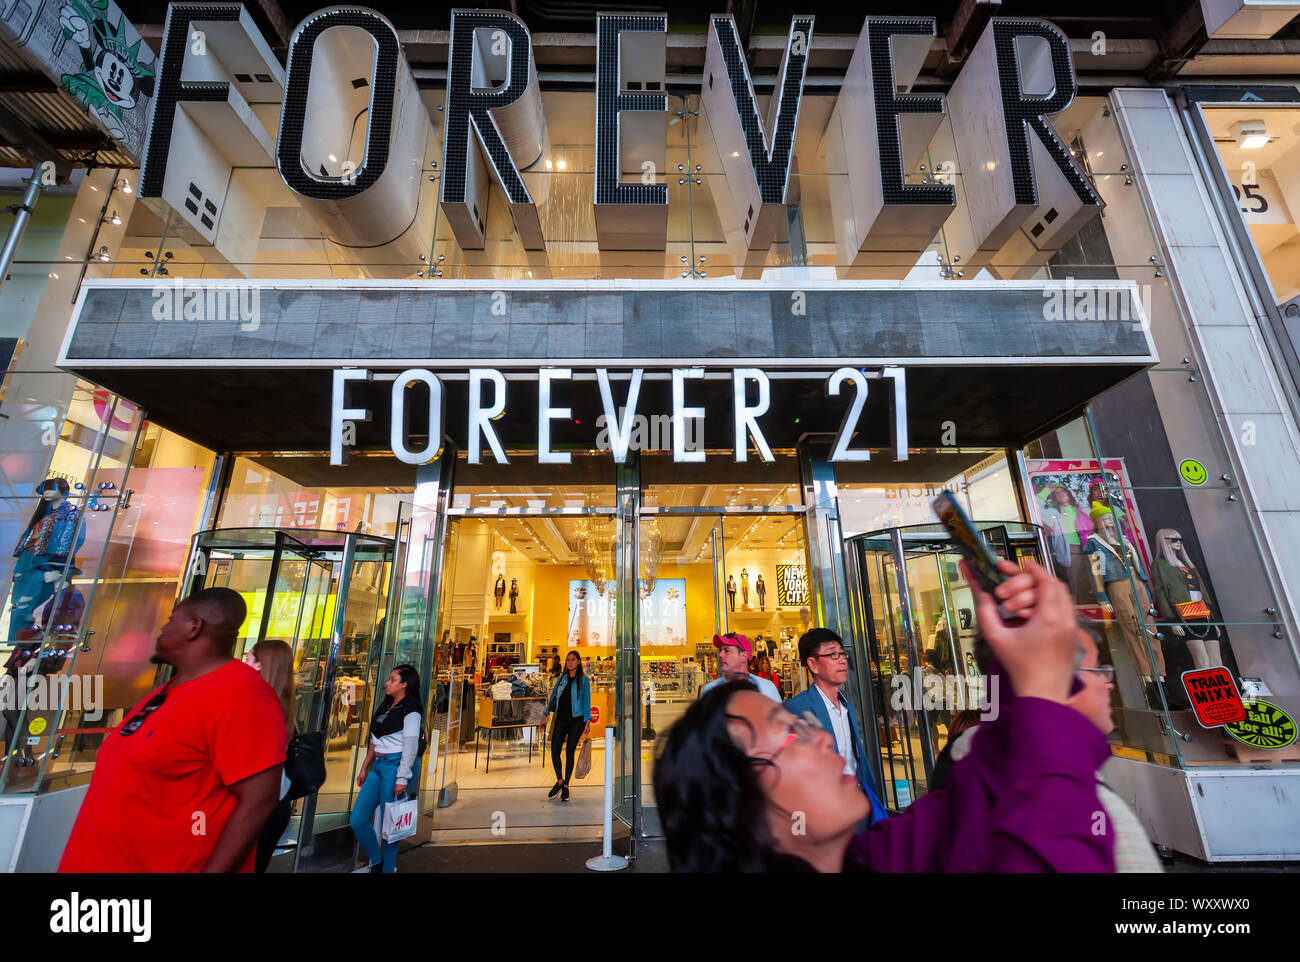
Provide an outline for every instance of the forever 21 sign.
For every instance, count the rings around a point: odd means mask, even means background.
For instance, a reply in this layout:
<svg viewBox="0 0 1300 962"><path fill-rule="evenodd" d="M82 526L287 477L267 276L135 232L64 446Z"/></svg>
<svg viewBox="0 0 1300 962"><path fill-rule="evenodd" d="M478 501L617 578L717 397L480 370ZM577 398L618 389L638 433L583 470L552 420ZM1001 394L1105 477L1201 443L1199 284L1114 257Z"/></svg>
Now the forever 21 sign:
<svg viewBox="0 0 1300 962"><path fill-rule="evenodd" d="M403 371L394 378L390 398L390 444L396 459L417 465L436 461L442 454L446 426L444 385L437 375L425 368ZM475 368L468 370L467 456L470 464L481 463L484 443L497 463L509 462L492 422L504 415L508 401L506 377L496 368ZM732 388L733 457L736 462L746 462L750 438L762 461L775 460L758 422L770 406L770 379L760 368L736 368L731 371ZM595 369L610 449L616 464L628 461L645 369L633 369L620 404L608 368ZM838 396L850 387L853 397L838 431L831 453L830 461L870 461L870 452L850 447L865 405L871 378L861 368L843 367L832 373L824 382L827 396ZM537 373L537 461L544 464L571 464L571 453L552 449L551 423L572 418L572 408L553 405L556 384L573 380L571 368L540 368ZM686 403L689 382L704 379L704 368L673 368L671 413L672 455L674 462L697 462L706 460L703 448L693 450L687 445L688 421L702 429L706 409ZM347 368L333 371L330 429L330 463L337 466L346 462L348 422L369 421L372 412L364 408L348 406L348 384L372 380L370 370ZM874 374L879 380L891 383L891 434L895 460L908 459L905 371L899 367L885 367ZM418 383L426 390L429 424L426 446L418 450L409 447L409 387Z"/></svg>

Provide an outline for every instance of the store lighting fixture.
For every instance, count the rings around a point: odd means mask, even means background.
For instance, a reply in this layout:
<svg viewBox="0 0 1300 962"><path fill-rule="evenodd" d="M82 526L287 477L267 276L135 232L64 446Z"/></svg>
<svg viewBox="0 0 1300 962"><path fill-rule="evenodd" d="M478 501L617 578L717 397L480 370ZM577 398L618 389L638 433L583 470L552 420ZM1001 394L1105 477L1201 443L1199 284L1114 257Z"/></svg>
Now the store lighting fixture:
<svg viewBox="0 0 1300 962"><path fill-rule="evenodd" d="M101 246L100 250L95 256L100 262L107 262L110 260L110 256L107 246Z"/></svg>
<svg viewBox="0 0 1300 962"><path fill-rule="evenodd" d="M1253 119L1236 121L1230 129L1239 147L1244 150L1258 149L1268 145L1270 138L1266 124L1263 120Z"/></svg>
<svg viewBox="0 0 1300 962"><path fill-rule="evenodd" d="M117 211L114 210L111 215L102 219L102 223L107 223L116 226L121 226L122 221Z"/></svg>

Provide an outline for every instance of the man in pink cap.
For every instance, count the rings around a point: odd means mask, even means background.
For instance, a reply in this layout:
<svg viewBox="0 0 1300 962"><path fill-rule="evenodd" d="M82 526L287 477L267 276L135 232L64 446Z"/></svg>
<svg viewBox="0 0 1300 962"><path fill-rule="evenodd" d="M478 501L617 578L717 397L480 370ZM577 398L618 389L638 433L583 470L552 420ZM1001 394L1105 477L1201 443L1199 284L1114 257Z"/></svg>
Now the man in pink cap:
<svg viewBox="0 0 1300 962"><path fill-rule="evenodd" d="M724 635L714 635L713 643L718 652L720 670L719 677L705 685L701 691L701 695L714 686L730 681L747 681L756 688L759 692L781 705L782 699L775 685L769 680L750 673L749 664L753 654L751 643L745 635L737 633L728 633Z"/></svg>

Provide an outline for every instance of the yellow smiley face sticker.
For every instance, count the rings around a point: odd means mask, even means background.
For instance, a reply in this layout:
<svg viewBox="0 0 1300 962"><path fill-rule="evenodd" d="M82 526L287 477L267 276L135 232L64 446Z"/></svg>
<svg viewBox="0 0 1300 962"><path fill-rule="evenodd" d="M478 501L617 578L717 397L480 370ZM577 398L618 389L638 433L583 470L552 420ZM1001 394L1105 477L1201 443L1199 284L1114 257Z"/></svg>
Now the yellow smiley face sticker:
<svg viewBox="0 0 1300 962"><path fill-rule="evenodd" d="M1193 459L1184 459L1179 466L1180 475L1188 484L1197 485L1204 484L1208 477L1208 472L1202 463Z"/></svg>
<svg viewBox="0 0 1300 962"><path fill-rule="evenodd" d="M34 735L39 735L43 733L46 727L46 720L39 717L32 720L29 726L30 733Z"/></svg>

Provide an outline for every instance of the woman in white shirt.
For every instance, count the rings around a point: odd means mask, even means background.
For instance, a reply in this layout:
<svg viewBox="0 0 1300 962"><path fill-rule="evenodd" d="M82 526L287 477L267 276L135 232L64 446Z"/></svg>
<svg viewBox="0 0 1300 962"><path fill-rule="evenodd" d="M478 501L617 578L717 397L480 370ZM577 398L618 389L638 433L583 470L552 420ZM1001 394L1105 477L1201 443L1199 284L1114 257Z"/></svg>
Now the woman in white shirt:
<svg viewBox="0 0 1300 962"><path fill-rule="evenodd" d="M385 697L380 703L371 722L368 751L357 777L358 792L350 815L350 824L369 861L369 871L391 873L395 871L398 843L383 843L377 838L372 824L376 807L407 796L409 787L415 789L418 784L423 726L423 710L418 673L412 665L407 664L394 667L384 685Z"/></svg>

